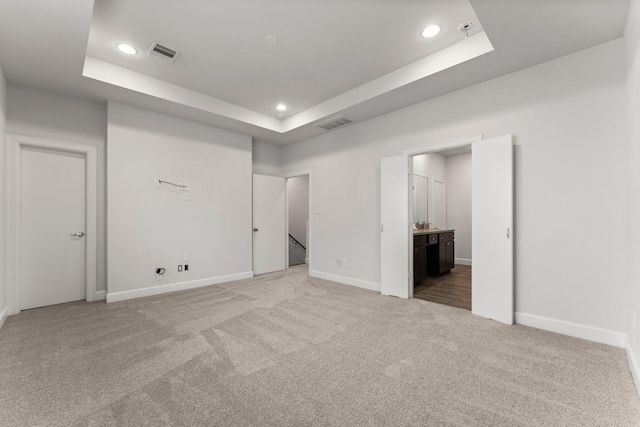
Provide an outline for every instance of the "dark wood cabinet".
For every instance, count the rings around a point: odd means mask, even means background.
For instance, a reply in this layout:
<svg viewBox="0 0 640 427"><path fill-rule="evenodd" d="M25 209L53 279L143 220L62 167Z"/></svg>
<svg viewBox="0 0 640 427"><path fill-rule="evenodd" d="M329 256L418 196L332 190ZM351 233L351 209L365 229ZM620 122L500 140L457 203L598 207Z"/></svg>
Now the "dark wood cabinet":
<svg viewBox="0 0 640 427"><path fill-rule="evenodd" d="M454 231L440 232L442 233L434 232L427 234L414 235L413 250L413 272L414 284L420 283L428 276L437 276L450 271L454 266L455 261L454 238Z"/></svg>
<svg viewBox="0 0 640 427"><path fill-rule="evenodd" d="M437 234L437 244L428 246L427 251L427 275L432 276L437 276L448 272L454 267L455 261L455 249L454 232L452 231L442 232Z"/></svg>
<svg viewBox="0 0 640 427"><path fill-rule="evenodd" d="M413 267L414 285L422 281L426 278L427 274L427 261L426 257L427 237L426 235L419 235L414 237L414 248L413 261L414 269Z"/></svg>
<svg viewBox="0 0 640 427"><path fill-rule="evenodd" d="M438 245L439 259L439 270L438 274L443 274L441 273L447 272L454 267L454 241L446 241L448 242L443 242Z"/></svg>

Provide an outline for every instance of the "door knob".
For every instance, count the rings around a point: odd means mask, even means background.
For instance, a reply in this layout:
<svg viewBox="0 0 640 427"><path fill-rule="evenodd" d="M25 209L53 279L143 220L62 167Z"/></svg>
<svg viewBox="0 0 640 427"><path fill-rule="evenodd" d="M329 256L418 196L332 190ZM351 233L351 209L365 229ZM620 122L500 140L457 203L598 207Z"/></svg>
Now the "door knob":
<svg viewBox="0 0 640 427"><path fill-rule="evenodd" d="M253 228L253 231L256 232L258 231L258 228Z"/></svg>
<svg viewBox="0 0 640 427"><path fill-rule="evenodd" d="M83 237L85 233L83 232L77 232L79 233L74 233L70 235L73 237Z"/></svg>

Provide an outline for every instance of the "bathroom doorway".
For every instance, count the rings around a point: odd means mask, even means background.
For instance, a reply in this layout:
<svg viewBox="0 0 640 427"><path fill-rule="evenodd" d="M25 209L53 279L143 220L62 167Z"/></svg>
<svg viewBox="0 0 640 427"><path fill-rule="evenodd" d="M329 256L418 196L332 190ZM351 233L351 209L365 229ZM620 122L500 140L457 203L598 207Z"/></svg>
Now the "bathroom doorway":
<svg viewBox="0 0 640 427"><path fill-rule="evenodd" d="M471 210L472 188L471 175L472 169L471 146L416 155L412 157L412 188L413 192L411 213L414 226L414 238L410 243L414 261L414 282L413 297L419 299L467 310L471 310L471 279L472 271L471 248ZM441 258L446 257L447 248L452 258L450 266L444 267L438 265L444 262Z"/></svg>
<svg viewBox="0 0 640 427"><path fill-rule="evenodd" d="M514 318L513 278L513 135L506 135L485 139L480 135L404 150L402 155L382 158L380 170L380 213L381 253L380 286L382 294L404 298L413 298L414 236L411 213L411 185L412 179L411 158L417 155L437 152L443 150L471 146L473 159L472 180L473 185L472 216L473 237L472 246L474 270L472 284L472 314L512 325ZM449 248L442 257L445 269L454 262L455 253ZM455 241L455 232L436 236L446 242Z"/></svg>

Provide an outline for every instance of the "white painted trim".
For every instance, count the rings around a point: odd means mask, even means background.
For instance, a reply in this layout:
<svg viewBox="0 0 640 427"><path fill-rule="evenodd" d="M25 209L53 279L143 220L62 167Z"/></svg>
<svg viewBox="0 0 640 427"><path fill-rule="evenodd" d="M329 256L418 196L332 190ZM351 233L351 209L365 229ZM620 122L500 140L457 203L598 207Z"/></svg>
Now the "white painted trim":
<svg viewBox="0 0 640 427"><path fill-rule="evenodd" d="M95 301L104 300L106 299L106 291L97 291L96 293L96 297Z"/></svg>
<svg viewBox="0 0 640 427"><path fill-rule="evenodd" d="M636 356L630 343L627 335L625 335L625 350L627 359L638 394L640 395L640 362Z"/></svg>
<svg viewBox="0 0 640 427"><path fill-rule="evenodd" d="M472 266L472 260L470 259L459 258L455 258L454 263L456 264Z"/></svg>
<svg viewBox="0 0 640 427"><path fill-rule="evenodd" d="M170 284L119 292L108 292L106 296L107 303L115 302L163 294L173 292L209 286L217 284L252 278L255 274L251 271L227 275Z"/></svg>
<svg viewBox="0 0 640 427"><path fill-rule="evenodd" d="M378 283L370 282L366 281L333 274L317 271L310 270L310 276L343 284L361 288L370 290L380 292L382 286Z"/></svg>
<svg viewBox="0 0 640 427"><path fill-rule="evenodd" d="M5 306L3 310L0 313L0 329L1 329L5 322L8 316L9 309L8 306Z"/></svg>
<svg viewBox="0 0 640 427"><path fill-rule="evenodd" d="M7 303L9 314L18 314L20 310L20 225L21 213L19 199L21 184L21 156L23 147L30 147L83 154L86 160L86 181L85 278L85 297L88 302L97 300L96 292L97 276L97 147L93 146L31 137L11 134L7 134L7 159L6 192L7 196L6 213L7 222L6 247L7 260L6 265Z"/></svg>
<svg viewBox="0 0 640 427"><path fill-rule="evenodd" d="M475 142L483 140L483 134L481 133L444 141L429 145L423 145L418 147L403 149L403 155L412 156L437 152L452 149L467 147L471 146Z"/></svg>
<svg viewBox="0 0 640 427"><path fill-rule="evenodd" d="M515 322L521 325L528 326L561 334L591 341L623 348L625 347L626 335L623 333L561 320L544 317L530 314L515 312Z"/></svg>

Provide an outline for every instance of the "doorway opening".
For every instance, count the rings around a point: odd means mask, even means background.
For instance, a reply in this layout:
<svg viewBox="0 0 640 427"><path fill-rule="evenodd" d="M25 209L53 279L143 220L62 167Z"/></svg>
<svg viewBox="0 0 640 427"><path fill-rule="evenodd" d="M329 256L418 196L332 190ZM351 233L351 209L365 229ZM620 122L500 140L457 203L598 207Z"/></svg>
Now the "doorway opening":
<svg viewBox="0 0 640 427"><path fill-rule="evenodd" d="M287 251L287 267L309 263L309 174L287 178L286 183L287 217L287 232L288 236Z"/></svg>
<svg viewBox="0 0 640 427"><path fill-rule="evenodd" d="M472 249L474 266L472 285L472 314L512 325L514 316L513 263L513 136L508 134L487 139L474 136L427 146L404 150L402 155L382 158L380 170L380 213L381 223L380 288L382 294L404 298L413 298L413 271L414 249L411 241L414 237L411 213L410 183L412 174L410 161L412 156L472 145L473 160L472 179L473 188L472 211ZM437 233L438 243L455 241L455 234ZM455 259L455 251L448 250L439 258L444 260L445 267Z"/></svg>
<svg viewBox="0 0 640 427"><path fill-rule="evenodd" d="M471 146L467 146L411 156L412 175L411 189L412 193L410 211L413 227L413 239L410 239L410 251L413 255L413 297L419 299L467 310L471 310L472 297L471 227L472 222L471 207Z"/></svg>

